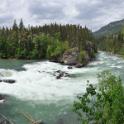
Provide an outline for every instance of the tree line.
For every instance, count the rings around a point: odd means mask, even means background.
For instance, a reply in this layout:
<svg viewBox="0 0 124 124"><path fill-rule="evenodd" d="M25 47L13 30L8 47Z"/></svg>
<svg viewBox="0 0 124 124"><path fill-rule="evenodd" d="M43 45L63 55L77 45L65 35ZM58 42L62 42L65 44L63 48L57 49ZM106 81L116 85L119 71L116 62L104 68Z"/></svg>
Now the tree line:
<svg viewBox="0 0 124 124"><path fill-rule="evenodd" d="M78 25L73 25L69 24L65 25L57 24L56 23L47 25L48 24L46 24L42 26L31 26L25 27L22 18L19 24L17 24L16 19L14 22L12 27L11 28L7 27L1 27L0 30L0 58L9 58L28 59L44 59L53 57L57 57L61 54L66 50L70 48L77 47L81 50L85 49L85 46L88 40L94 42L94 38L91 31L86 27L82 28L82 26Z"/></svg>

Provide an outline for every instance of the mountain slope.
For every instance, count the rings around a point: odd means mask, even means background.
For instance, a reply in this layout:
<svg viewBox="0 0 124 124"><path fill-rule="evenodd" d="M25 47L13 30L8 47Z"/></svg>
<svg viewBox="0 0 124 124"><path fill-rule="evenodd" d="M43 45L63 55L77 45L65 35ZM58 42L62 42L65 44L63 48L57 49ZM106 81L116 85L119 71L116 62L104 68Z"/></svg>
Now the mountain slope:
<svg viewBox="0 0 124 124"><path fill-rule="evenodd" d="M111 34L119 32L121 29L123 25L124 27L124 18L123 20L117 21L110 23L107 25L103 27L99 30L95 32L94 33L95 38L96 37L100 37Z"/></svg>

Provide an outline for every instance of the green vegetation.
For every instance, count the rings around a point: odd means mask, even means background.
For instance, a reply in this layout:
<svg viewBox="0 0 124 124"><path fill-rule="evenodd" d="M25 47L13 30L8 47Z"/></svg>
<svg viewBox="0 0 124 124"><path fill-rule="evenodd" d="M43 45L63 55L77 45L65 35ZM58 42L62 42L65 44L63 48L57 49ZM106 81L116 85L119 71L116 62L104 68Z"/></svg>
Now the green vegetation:
<svg viewBox="0 0 124 124"><path fill-rule="evenodd" d="M99 48L104 51L108 51L114 53L115 54L119 54L123 56L124 56L124 46L123 48L124 44L124 28L122 28L121 31L115 34L110 35L102 37L99 39L98 40Z"/></svg>
<svg viewBox="0 0 124 124"><path fill-rule="evenodd" d="M4 27L0 29L0 58L9 58L28 59L56 59L61 56L64 52L65 50L70 49L77 46L80 51L82 50L86 51L86 49L85 47L88 40L94 44L94 38L91 31L85 27L85 28L80 27L82 26L76 25L63 25L53 24L41 26L32 27L34 26L25 27L23 23L23 22L22 18L18 26L15 20L12 28Z"/></svg>
<svg viewBox="0 0 124 124"><path fill-rule="evenodd" d="M80 51L80 53L78 57L79 62L82 63L86 63L86 58L88 58L88 53L87 55L86 51L82 51L84 50Z"/></svg>
<svg viewBox="0 0 124 124"><path fill-rule="evenodd" d="M63 54L65 50L69 49L69 45L67 41L64 41L64 42L58 39L61 39L55 36L54 37L53 41L50 41L49 46L48 44L47 54L47 58L50 59L55 59L55 60Z"/></svg>
<svg viewBox="0 0 124 124"><path fill-rule="evenodd" d="M96 40L99 48L100 50L110 52L116 54L118 54L124 56L124 20L120 20L120 21L113 22L103 27L99 30L95 32L94 31L94 36L96 36Z"/></svg>
<svg viewBox="0 0 124 124"><path fill-rule="evenodd" d="M97 124L124 124L124 88L122 85L121 79L107 71L100 73L99 76L99 84L97 88L94 86L90 84L87 88L86 93L82 94L84 95L78 96L78 100L74 102L74 110L78 115L83 124L90 124L88 123Z"/></svg>

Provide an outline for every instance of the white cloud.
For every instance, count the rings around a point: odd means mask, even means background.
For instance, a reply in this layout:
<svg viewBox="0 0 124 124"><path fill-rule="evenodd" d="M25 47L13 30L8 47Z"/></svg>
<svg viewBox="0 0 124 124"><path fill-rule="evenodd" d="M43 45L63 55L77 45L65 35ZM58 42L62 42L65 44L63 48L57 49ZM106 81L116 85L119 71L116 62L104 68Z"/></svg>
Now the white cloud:
<svg viewBox="0 0 124 124"><path fill-rule="evenodd" d="M48 23L54 22L63 23L68 23L79 24L83 26L87 25L91 29L95 30L108 23L115 20L123 19L124 17L124 12L123 14L124 8L124 1L122 0L74 0L17 0L19 1L11 0L0 0L0 25L12 25L13 20L15 19L19 20L22 17L26 25L30 24L35 25L43 24Z"/></svg>

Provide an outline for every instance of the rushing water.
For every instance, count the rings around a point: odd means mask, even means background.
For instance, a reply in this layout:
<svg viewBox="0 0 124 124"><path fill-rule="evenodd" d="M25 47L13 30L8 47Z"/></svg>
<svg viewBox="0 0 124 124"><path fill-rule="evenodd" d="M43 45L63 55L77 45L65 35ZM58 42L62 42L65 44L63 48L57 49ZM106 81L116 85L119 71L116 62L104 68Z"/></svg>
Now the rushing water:
<svg viewBox="0 0 124 124"><path fill-rule="evenodd" d="M17 83L13 84L0 83L0 93L6 94L9 95L5 103L0 105L0 113L4 114L6 116L17 124L29 124L29 122L24 116L22 113L26 113L31 115L34 119L38 120L42 120L47 124L78 124L78 119L77 121L76 116L72 111L72 104L74 100L75 100L77 95L84 92L87 85L87 80L91 81L90 82L90 83L97 84L97 74L102 71L108 69L121 76L122 80L124 80L123 73L124 75L124 60L121 58L103 52L99 52L98 57L97 55L97 60L91 63L86 67L80 69L74 68L70 71L66 66L46 61L40 62L31 61L9 60L0 60L0 78L3 79L15 79ZM58 81L54 75L54 74L56 70L61 70L66 72L70 74L72 76L68 77L64 77Z"/></svg>

